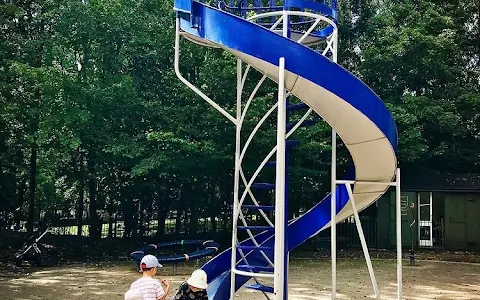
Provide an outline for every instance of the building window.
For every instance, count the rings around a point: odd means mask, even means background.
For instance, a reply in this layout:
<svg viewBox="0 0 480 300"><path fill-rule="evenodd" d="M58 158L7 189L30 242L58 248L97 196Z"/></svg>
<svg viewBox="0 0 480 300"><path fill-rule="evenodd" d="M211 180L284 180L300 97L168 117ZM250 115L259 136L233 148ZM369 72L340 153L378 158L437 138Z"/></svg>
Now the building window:
<svg viewBox="0 0 480 300"><path fill-rule="evenodd" d="M432 228L432 192L419 192L418 195L418 227L419 247L433 247Z"/></svg>

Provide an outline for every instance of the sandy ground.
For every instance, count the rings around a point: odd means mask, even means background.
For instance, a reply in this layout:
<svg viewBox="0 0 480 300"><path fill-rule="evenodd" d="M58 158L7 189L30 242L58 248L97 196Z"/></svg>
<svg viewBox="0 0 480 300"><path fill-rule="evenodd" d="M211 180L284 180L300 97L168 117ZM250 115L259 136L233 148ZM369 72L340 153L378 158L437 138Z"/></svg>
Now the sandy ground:
<svg viewBox="0 0 480 300"><path fill-rule="evenodd" d="M24 275L0 274L0 300L32 300L36 299L55 300L115 300L121 300L130 283L139 276L130 262L112 262L94 265L73 265L55 269L46 269ZM420 261L418 266L404 266L404 299L416 300L421 299L480 299L480 264L453 263ZM295 259L291 261L289 291L289 299L297 300L330 299L330 260ZM363 259L338 260L337 299L357 299L374 298L368 273ZM382 299L396 299L396 272L394 260L375 260L373 264ZM167 266L160 271L159 278L171 279L172 287L168 299L175 293L175 289L188 277L189 273L195 269L195 263L179 264L177 275L173 276L173 266ZM236 295L239 300L265 299L261 293L243 288Z"/></svg>

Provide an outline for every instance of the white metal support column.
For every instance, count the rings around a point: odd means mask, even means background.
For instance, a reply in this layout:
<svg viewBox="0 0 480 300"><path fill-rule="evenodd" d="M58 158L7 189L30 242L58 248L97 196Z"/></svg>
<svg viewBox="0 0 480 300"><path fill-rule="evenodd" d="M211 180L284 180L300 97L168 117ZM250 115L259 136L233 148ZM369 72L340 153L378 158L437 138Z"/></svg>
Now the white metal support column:
<svg viewBox="0 0 480 300"><path fill-rule="evenodd" d="M284 300L284 285L285 263L285 228L286 224L285 215L285 165L286 131L286 124L285 79L285 58L281 57L279 61L278 99L277 113L277 140L276 163L276 171L275 210L275 238L274 261L274 300Z"/></svg>
<svg viewBox="0 0 480 300"><path fill-rule="evenodd" d="M373 269L373 268L367 245L364 234L362 226L360 220L353 195L351 184L345 184L347 190L355 220L355 222L361 243L368 269L369 273L376 299L380 299L380 295L378 289L377 283Z"/></svg>
<svg viewBox="0 0 480 300"><path fill-rule="evenodd" d="M397 300L402 300L402 236L401 223L402 225L401 216L401 199L400 176L400 169L397 167L396 174L396 180L393 182L371 182L347 180L336 180L335 184L345 184L349 198L351 202L353 214L355 218L356 227L359 234L362 247L365 257L376 298L380 300L380 297L372 265L363 231L354 199L351 184L357 184L361 185L364 184L371 185L373 184L391 186L396 186L396 230L397 260L396 264L397 270Z"/></svg>
<svg viewBox="0 0 480 300"><path fill-rule="evenodd" d="M283 216L283 221L274 227L281 228L282 234L281 240L283 247L281 254L282 261L281 276L283 277L281 281L282 286L281 291L275 300L288 300L288 271L289 267L288 252L288 241L286 237L288 218L288 195L286 195L286 179L287 173L286 148L284 144L282 152L280 152L280 148L277 148L277 156L278 153L283 153L283 159L281 163L283 167L281 175L283 178L282 189L277 191L282 193L282 200L281 204L283 208L282 212ZM282 138L282 143L286 143L286 136L287 114L286 108L287 102L287 92L284 85L285 79L285 59L280 57L280 61L283 59L283 66L279 61L279 72L283 72L283 78L281 79L282 85L277 87L282 90L283 94L282 98L279 97L278 101L278 116L277 127L280 128L280 125L283 129ZM289 38L290 17L287 11L283 11L282 32L282 36ZM277 266L276 262L274 266ZM280 83L280 76L279 81Z"/></svg>
<svg viewBox="0 0 480 300"><path fill-rule="evenodd" d="M331 160L331 270L332 300L336 300L336 220L336 159L336 132L332 127L332 141L331 145L332 149Z"/></svg>
<svg viewBox="0 0 480 300"><path fill-rule="evenodd" d="M397 257L397 300L402 300L402 283L403 285L402 278L402 241L401 218L401 201L400 172L400 168L397 168L396 177L396 235Z"/></svg>
<svg viewBox="0 0 480 300"><path fill-rule="evenodd" d="M336 161L337 135L334 129L332 127L331 136L331 199L331 270L332 300L336 299L336 262L337 258L336 247L336 199L337 198L336 191L336 178L337 174L336 169ZM337 34L338 30L334 30L331 37L333 46L332 53L333 57L332 58L333 62L337 63Z"/></svg>
<svg viewBox="0 0 480 300"><path fill-rule="evenodd" d="M234 189L233 217L232 234L232 245L231 266L231 270L235 269L237 257L236 256L237 234L237 230L239 202L239 192L240 170L241 137L241 131L242 123L240 122L242 114L242 61L239 59L237 59L237 95L236 103L237 101L236 118L236 136L235 159ZM231 272L231 280L230 299L234 299L235 291L236 291L235 284L235 278L236 274L233 272Z"/></svg>

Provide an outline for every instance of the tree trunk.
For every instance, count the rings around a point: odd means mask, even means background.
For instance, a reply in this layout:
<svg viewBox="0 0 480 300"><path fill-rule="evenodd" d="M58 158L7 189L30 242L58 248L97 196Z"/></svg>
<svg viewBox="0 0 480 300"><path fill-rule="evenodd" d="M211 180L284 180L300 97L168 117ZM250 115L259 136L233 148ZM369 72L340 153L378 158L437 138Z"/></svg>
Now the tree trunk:
<svg viewBox="0 0 480 300"><path fill-rule="evenodd" d="M100 221L99 217L97 213L97 188L95 174L95 166L94 157L93 153L90 153L90 156L87 162L89 175L88 185L89 195L89 213L90 219L89 230L89 234L90 238L95 239L101 239Z"/></svg>
<svg viewBox="0 0 480 300"><path fill-rule="evenodd" d="M23 179L20 184L20 186L18 192L17 204L14 213L14 221L15 225L14 226L15 230L19 230L22 217L22 211L21 207L23 206L25 200L26 186L26 179Z"/></svg>
<svg viewBox="0 0 480 300"><path fill-rule="evenodd" d="M131 229L132 237L135 239L137 239L138 233L138 224L137 220L138 212L138 207L135 202L133 198L132 200L132 207L131 224Z"/></svg>
<svg viewBox="0 0 480 300"><path fill-rule="evenodd" d="M114 228L114 232L113 237L115 238L117 237L117 233L118 219L118 213L119 212L115 213Z"/></svg>
<svg viewBox="0 0 480 300"><path fill-rule="evenodd" d="M79 175L80 180L79 185L79 197L77 201L77 210L76 214L77 224L77 236L82 236L83 224L84 201L85 189L84 167L84 165L83 155L81 154L80 153Z"/></svg>
<svg viewBox="0 0 480 300"><path fill-rule="evenodd" d="M113 216L114 212L113 199L112 193L109 193L108 198L107 206L108 218L108 237L111 238L113 237Z"/></svg>
<svg viewBox="0 0 480 300"><path fill-rule="evenodd" d="M133 200L127 195L126 194L126 199L123 205L122 204L123 210L124 230L123 238L124 236L124 238L129 237L130 237L133 229L133 212L134 214L133 207Z"/></svg>
<svg viewBox="0 0 480 300"><path fill-rule="evenodd" d="M158 224L156 237L160 239L164 238L165 234L165 224L168 211L169 210L165 209L165 205L158 203L157 220Z"/></svg>
<svg viewBox="0 0 480 300"><path fill-rule="evenodd" d="M175 235L177 238L180 236L180 232L182 225L181 227L182 219L182 215L184 211L183 207L182 207L179 205L177 209L177 212L175 226Z"/></svg>
<svg viewBox="0 0 480 300"><path fill-rule="evenodd" d="M216 218L218 214L218 212L217 207L218 207L217 203L217 199L215 199L215 190L216 186L213 186L209 185L210 189L209 190L209 199L211 203L210 206L210 215L212 227L211 230L214 233L218 232L217 231L217 223Z"/></svg>
<svg viewBox="0 0 480 300"><path fill-rule="evenodd" d="M77 220L77 234L78 236L82 236L83 222L84 200L84 196L85 192L84 185L84 180L83 177L80 181L79 192L79 196L77 204L77 212L76 216Z"/></svg>
<svg viewBox="0 0 480 300"><path fill-rule="evenodd" d="M215 207L214 206L211 210L211 214L210 219L211 217L211 225L212 223L211 231L214 233L218 232L217 231L217 222L216 218L217 214L217 211Z"/></svg>
<svg viewBox="0 0 480 300"><path fill-rule="evenodd" d="M162 192L160 191L158 195L156 195L155 203L157 204L157 230L156 237L159 239L163 239L165 235L166 219L171 202L171 198L166 195ZM169 197L166 199L164 198Z"/></svg>
<svg viewBox="0 0 480 300"><path fill-rule="evenodd" d="M145 229L145 224L144 226L145 220L145 214L146 210L144 209L145 203L145 202L142 195L140 195L139 198L139 210L138 208L139 214L139 223L138 221L139 229L139 237L142 238L144 237Z"/></svg>
<svg viewBox="0 0 480 300"><path fill-rule="evenodd" d="M27 228L27 232L33 232L34 225L35 207L36 182L37 158L37 144L35 140L31 143L31 151L29 167L29 202L28 211Z"/></svg>
<svg viewBox="0 0 480 300"><path fill-rule="evenodd" d="M201 200L199 199L193 199L193 197L189 197L190 216L188 221L189 225L189 236L193 236L197 234L198 232L198 223L199 215L198 200ZM199 193L195 193L196 191L199 187L199 185L198 185L192 189L192 193L191 196L201 194Z"/></svg>
<svg viewBox="0 0 480 300"><path fill-rule="evenodd" d="M112 212L109 211L109 215L108 232L108 237L111 238L113 237L113 216Z"/></svg>
<svg viewBox="0 0 480 300"><path fill-rule="evenodd" d="M224 188L224 192L221 199L222 201L223 206L222 213L223 211L222 217L223 221L222 228L223 232L227 232L227 227L230 221L229 218L230 215L234 215L230 209L230 204L233 204L233 193L232 189L233 185L231 184L225 184Z"/></svg>
<svg viewBox="0 0 480 300"><path fill-rule="evenodd" d="M178 237L180 236L181 225L182 221L182 215L184 211L183 199L184 197L184 184L182 183L180 187L179 196L177 202L177 212L175 226L175 236Z"/></svg>

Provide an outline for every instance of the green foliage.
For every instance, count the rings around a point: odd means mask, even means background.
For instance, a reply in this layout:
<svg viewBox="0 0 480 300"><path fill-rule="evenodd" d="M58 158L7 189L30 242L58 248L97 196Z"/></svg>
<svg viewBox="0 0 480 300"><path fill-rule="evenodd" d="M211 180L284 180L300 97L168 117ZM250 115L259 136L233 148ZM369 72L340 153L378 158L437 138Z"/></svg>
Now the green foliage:
<svg viewBox="0 0 480 300"><path fill-rule="evenodd" d="M0 4L0 127L0 211L10 211L20 206L26 207L32 149L37 149L35 199L38 209L69 209L84 199L87 217L93 221L103 213L119 212L126 218L125 226L133 229L137 198L143 207L164 216L169 210L200 207L203 214L219 214L225 201L230 201L233 182L234 126L178 80L173 69L174 16L171 1L89 0L87 5L71 0L59 2L45 1L7 1ZM455 172L476 172L480 162L478 154L480 134L479 47L478 2L462 0L455 3L430 0L366 1L340 1L340 28L339 63L366 82L386 103L397 122L399 133L399 160L401 165L416 169L427 168ZM321 122L311 128L298 130L292 138L302 140L302 145L293 152L291 160L291 178L292 212L312 205L329 190L330 128ZM233 115L235 108L236 59L220 49L208 49L182 40L181 73ZM275 143L275 112L264 124L246 154L244 172L250 176ZM275 86L267 79L249 108L248 118L244 122L244 143L257 123L276 100ZM245 85L244 100L253 89L261 76L252 69ZM349 155L342 149L339 169L346 167ZM273 172L262 171L260 178L270 181Z"/></svg>

